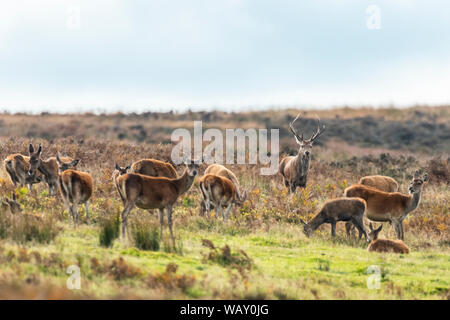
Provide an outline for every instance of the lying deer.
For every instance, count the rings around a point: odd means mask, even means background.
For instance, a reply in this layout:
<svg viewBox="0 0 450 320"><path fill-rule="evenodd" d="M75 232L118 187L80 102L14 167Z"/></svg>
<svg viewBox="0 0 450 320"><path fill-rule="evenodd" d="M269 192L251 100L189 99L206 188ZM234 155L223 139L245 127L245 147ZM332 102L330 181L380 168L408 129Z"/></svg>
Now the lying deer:
<svg viewBox="0 0 450 320"><path fill-rule="evenodd" d="M164 220L164 209L166 210L170 234L173 244L175 243L172 227L172 213L173 207L179 196L187 191L192 185L197 174L199 165L191 161L185 165L187 166L184 172L179 178L154 177L133 173L129 173L119 176L116 180L116 185L120 196L124 204L124 208L121 214L121 232L122 238L125 238L128 232L128 215L135 206L142 209L159 209L160 215L160 235L162 238L162 231Z"/></svg>
<svg viewBox="0 0 450 320"><path fill-rule="evenodd" d="M299 117L299 114L289 125L290 131L294 136L299 147L298 151L296 156L287 156L280 162L279 171L283 178L286 187L289 187L289 190L292 194L298 187L305 188L310 165L310 160L313 143L325 130L325 126L320 127L320 120L318 120L318 126L317 130L310 138L306 140L303 138L303 134L299 135L296 131L293 126L295 122Z"/></svg>
<svg viewBox="0 0 450 320"><path fill-rule="evenodd" d="M78 205L84 203L85 207L87 223L89 220L89 200L92 195L93 189L93 180L89 173L74 170L75 167L73 161L69 162L65 162L58 153L56 159L60 173L58 179L58 183L61 196L66 207L73 219L75 227L78 223L79 216L78 213Z"/></svg>
<svg viewBox="0 0 450 320"><path fill-rule="evenodd" d="M378 239L378 234L382 229L382 225L378 228L374 230L371 223L369 225L370 230L369 237L370 243L367 249L370 252L389 252L409 254L409 249L407 245L401 240L382 239Z"/></svg>
<svg viewBox="0 0 450 320"><path fill-rule="evenodd" d="M416 171L409 187L409 193L408 195L397 192L384 192L371 187L358 184L349 187L345 189L344 194L347 197L358 197L364 199L367 203L366 217L372 221L385 222L390 222L393 226L398 239L404 239L403 225L402 224L407 215L418 207L420 200L423 185L427 180L427 174L424 174L421 178L419 173Z"/></svg>
<svg viewBox="0 0 450 320"><path fill-rule="evenodd" d="M2 207L2 209L11 212L12 214L21 213L22 211L22 209L16 198L16 195L13 191L12 196L12 198L10 199L5 197L2 201L1 203Z"/></svg>
<svg viewBox="0 0 450 320"><path fill-rule="evenodd" d="M333 238L336 234L336 221L352 221L359 231L360 240L363 234L367 240L367 236L363 222L363 217L366 207L366 203L363 199L357 198L337 198L326 202L320 211L313 217L309 223L305 223L301 218L300 220L304 227L304 233L309 237L318 227L324 223L331 223L331 232Z"/></svg>
<svg viewBox="0 0 450 320"><path fill-rule="evenodd" d="M237 194L235 186L231 180L227 178L221 176L210 174L206 174L200 179L199 184L200 189L202 193L204 199L203 203L205 207L205 211L209 213L213 204L216 211L216 218L220 213L224 220L228 220L230 211L233 203L241 204L240 199L237 198Z"/></svg>

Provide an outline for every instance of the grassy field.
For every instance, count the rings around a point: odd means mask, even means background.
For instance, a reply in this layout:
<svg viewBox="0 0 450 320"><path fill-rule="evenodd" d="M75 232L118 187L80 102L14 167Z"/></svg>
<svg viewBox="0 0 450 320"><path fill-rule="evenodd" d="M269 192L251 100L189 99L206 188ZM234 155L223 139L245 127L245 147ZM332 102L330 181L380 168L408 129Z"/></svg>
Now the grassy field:
<svg viewBox="0 0 450 320"><path fill-rule="evenodd" d="M122 205L110 177L116 161L123 166L141 158L152 157L169 161L171 145L148 142L129 137L121 140L101 133L108 132L110 118L88 115L99 121L90 120L99 135L61 137L49 131L47 137L33 138L33 143L41 142L44 148L43 158L55 155L57 150L81 160L79 169L91 173L95 182L95 191L91 201L92 217L90 224L73 227L59 197L49 197L44 183L38 184L31 192L25 189L15 189L25 213L41 216L41 220L28 217L5 218L5 213L0 211L0 299L20 298L69 299L76 298L211 299L450 299L450 254L449 219L450 197L448 151L436 149L434 153L413 151L408 148L391 150L381 143L369 146L331 138L314 148L308 187L289 197L279 177L265 177L258 175L259 166L231 166L249 195L242 207L234 208L234 216L227 224L220 219L199 216L200 193L196 184L178 200L174 213L176 248L168 244L168 233L166 228L163 241L159 241L157 215L138 209L132 210L131 225L133 230L150 232L143 234L154 250L142 249L145 243L133 236L127 243L117 238L117 221ZM430 178L424 189L419 207L409 215L405 223L405 241L412 252L408 255L369 253L365 242L346 237L343 223L338 223L337 239L331 239L329 224L321 226L310 239L304 236L299 218L309 220L326 200L341 196L344 189L366 174L383 174L393 176L400 184L400 191L406 192L412 173L416 168L428 172ZM43 116L3 115L0 157L16 152L25 154L31 136L10 132L11 124L22 119L24 127L31 128ZM81 272L81 290L69 290L65 284L69 277L67 267L78 265ZM0 168L0 197L9 196L14 189L5 170ZM380 283L379 289L368 289L367 280L379 276L368 272L369 266L378 266ZM101 244L100 237L110 225L112 234L110 247ZM419 110L428 119L437 113L448 115L448 109ZM385 238L394 238L394 231L385 223L382 234ZM67 120L60 122L60 131L69 130L75 124ZM378 111L362 110L356 115L379 117ZM395 113L386 120L401 121L402 117ZM449 144L449 138L444 137L439 145ZM291 142L286 138L285 150L290 150ZM193 126L189 120L184 126ZM330 119L337 115L331 112Z"/></svg>

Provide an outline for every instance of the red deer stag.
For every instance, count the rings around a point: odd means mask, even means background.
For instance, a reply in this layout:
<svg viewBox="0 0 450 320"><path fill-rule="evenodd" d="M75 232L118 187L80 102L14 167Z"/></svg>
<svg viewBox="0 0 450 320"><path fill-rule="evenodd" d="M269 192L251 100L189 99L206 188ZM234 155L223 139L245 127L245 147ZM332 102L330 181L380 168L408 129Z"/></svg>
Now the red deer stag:
<svg viewBox="0 0 450 320"><path fill-rule="evenodd" d="M296 120L299 118L300 114L289 124L290 131L294 136L299 147L298 151L296 156L286 156L280 163L279 172L283 177L286 187L289 187L290 192L293 193L297 187L305 187L306 185L308 173L310 165L310 158L314 140L318 138L325 130L325 126L320 127L320 119L318 119L318 125L317 130L310 138L306 140L303 138L303 134L299 135L296 131L293 126Z"/></svg>

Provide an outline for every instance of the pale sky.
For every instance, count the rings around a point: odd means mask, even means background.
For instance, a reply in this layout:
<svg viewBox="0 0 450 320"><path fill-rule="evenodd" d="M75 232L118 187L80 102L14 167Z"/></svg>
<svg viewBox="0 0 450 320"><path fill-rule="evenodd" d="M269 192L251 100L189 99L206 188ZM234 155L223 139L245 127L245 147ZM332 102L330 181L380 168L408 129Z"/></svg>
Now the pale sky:
<svg viewBox="0 0 450 320"><path fill-rule="evenodd" d="M0 111L20 112L145 111L186 110L241 110L276 107L294 107L317 108L350 105L381 106L385 105L450 104L450 1L425 1L391 0L380 1L346 0L273 1L259 0L149 0L145 1L121 0L15 0L0 2ZM366 10L371 4L380 10L379 20ZM369 17L380 23L380 29L369 29L367 24Z"/></svg>

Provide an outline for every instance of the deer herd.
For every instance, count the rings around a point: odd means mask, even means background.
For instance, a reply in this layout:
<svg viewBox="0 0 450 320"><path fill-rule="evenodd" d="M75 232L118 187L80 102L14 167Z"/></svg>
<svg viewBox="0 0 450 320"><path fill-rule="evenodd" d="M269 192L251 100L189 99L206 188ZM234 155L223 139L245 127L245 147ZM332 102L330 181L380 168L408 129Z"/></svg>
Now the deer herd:
<svg viewBox="0 0 450 320"><path fill-rule="evenodd" d="M390 177L376 175L362 177L358 183L346 188L342 197L326 201L317 214L307 223L300 219L305 235L309 237L321 224L330 223L332 237L336 236L336 222L345 221L346 234L350 236L356 227L359 233L359 240L363 235L369 243L368 251L404 253L410 253L404 241L403 220L419 205L422 188L427 179L427 174L421 175L416 171L409 187L409 194L400 193L398 183ZM173 223L172 213L178 198L189 190L198 174L201 161L185 160L185 170L180 176L173 165L156 159L142 159L124 168L116 164L111 178L124 205L121 214L121 237L126 238L128 234L128 215L134 207L147 210L159 209L160 233L162 238L164 219L166 214L171 239L174 244ZM64 157L58 152L56 156L45 159L41 159L42 149L41 145L36 149L30 143L28 156L16 153L8 156L4 161L4 166L15 187L23 187L27 185L31 191L34 184L44 182L48 185L49 195L56 195L58 190L75 226L79 223L78 205L85 204L86 221L89 222L89 201L93 193L94 181L89 173L77 170L79 159ZM216 218L222 216L224 222L228 220L233 204L239 206L246 201L246 191L242 188L236 175L229 169L219 164L211 164L206 169L198 184L203 199L200 204L201 214L209 216L214 208ZM299 114L288 126L299 147L297 155L284 157L280 163L279 172L289 192L294 193L297 187L306 187L311 158L313 143L325 130L318 119L317 131L308 139L304 139L303 134L299 134L293 126L299 118ZM383 226L373 229L372 222L388 222L392 225L398 240L377 238ZM12 198L4 198L1 203L2 208L19 215L22 211L14 192ZM364 223L364 219L370 220L368 235Z"/></svg>

